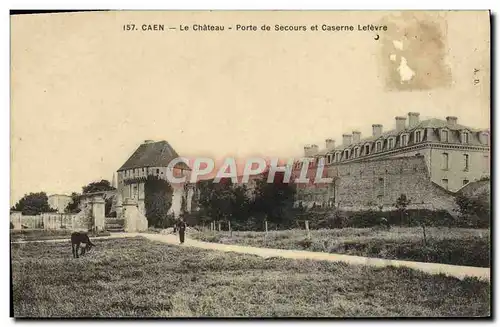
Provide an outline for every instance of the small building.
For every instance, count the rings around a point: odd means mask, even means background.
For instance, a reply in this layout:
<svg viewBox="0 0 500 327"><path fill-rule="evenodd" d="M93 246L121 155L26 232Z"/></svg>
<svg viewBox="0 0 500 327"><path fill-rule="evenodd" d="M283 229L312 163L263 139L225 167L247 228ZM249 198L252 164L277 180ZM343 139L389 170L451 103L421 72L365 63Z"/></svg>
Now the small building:
<svg viewBox="0 0 500 327"><path fill-rule="evenodd" d="M190 170L189 166L183 162L176 163L173 168L169 167L170 161L180 157L167 141L156 141L146 140L117 171L117 194L119 202L123 202L128 199L137 202L137 206L141 214L146 215L145 199L146 197L146 182L151 179L163 180L167 181L167 171L171 168L173 176L178 177L187 176ZM182 198L185 194L184 185L169 183L172 188L172 198L170 212L176 216L180 213ZM187 193L192 195L192 191Z"/></svg>

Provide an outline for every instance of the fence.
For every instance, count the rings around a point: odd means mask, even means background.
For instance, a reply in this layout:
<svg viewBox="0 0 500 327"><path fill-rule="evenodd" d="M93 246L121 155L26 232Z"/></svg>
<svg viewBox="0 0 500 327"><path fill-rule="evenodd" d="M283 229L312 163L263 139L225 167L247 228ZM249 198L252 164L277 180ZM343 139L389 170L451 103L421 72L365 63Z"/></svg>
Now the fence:
<svg viewBox="0 0 500 327"><path fill-rule="evenodd" d="M15 230L26 229L34 229L57 230L61 229L80 230L89 230L94 224L92 216L85 214L81 212L77 214L51 213L43 213L39 215L22 215L21 212L11 212L10 216L11 228Z"/></svg>

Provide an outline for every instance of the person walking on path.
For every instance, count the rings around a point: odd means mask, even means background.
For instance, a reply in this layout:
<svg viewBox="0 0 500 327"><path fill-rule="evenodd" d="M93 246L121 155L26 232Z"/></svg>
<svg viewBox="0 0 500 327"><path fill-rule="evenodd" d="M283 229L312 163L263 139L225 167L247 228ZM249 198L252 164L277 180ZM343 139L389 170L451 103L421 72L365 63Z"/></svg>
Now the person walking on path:
<svg viewBox="0 0 500 327"><path fill-rule="evenodd" d="M185 231L187 226L183 219L181 217L179 221L177 224L177 229L179 233L180 244L182 244L184 243L185 235Z"/></svg>

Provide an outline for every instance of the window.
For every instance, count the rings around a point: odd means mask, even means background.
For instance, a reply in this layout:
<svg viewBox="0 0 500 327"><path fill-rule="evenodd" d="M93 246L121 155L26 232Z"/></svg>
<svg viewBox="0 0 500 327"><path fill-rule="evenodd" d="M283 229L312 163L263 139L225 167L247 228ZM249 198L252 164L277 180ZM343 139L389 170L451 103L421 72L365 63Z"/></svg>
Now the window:
<svg viewBox="0 0 500 327"><path fill-rule="evenodd" d="M448 179L442 179L442 184L445 189L448 190Z"/></svg>
<svg viewBox="0 0 500 327"><path fill-rule="evenodd" d="M388 148L391 149L394 147L394 140L395 139L391 138L389 139L388 140Z"/></svg>
<svg viewBox="0 0 500 327"><path fill-rule="evenodd" d="M448 142L448 131L446 130L442 130L441 135L441 141L444 142Z"/></svg>
<svg viewBox="0 0 500 327"><path fill-rule="evenodd" d="M443 153L442 156L442 169L444 170L448 170L449 168L449 157L448 153Z"/></svg>
<svg viewBox="0 0 500 327"><path fill-rule="evenodd" d="M469 155L467 154L465 154L463 155L464 159L464 171L468 171L469 169Z"/></svg>
<svg viewBox="0 0 500 327"><path fill-rule="evenodd" d="M462 140L461 138L462 143L467 143L465 144L469 143L469 133L467 131L463 131L465 132L462 132L461 137L462 135Z"/></svg>
<svg viewBox="0 0 500 327"><path fill-rule="evenodd" d="M359 149L357 146L354 150L354 156L356 159L359 155Z"/></svg>
<svg viewBox="0 0 500 327"><path fill-rule="evenodd" d="M469 182L469 180L465 180L467 179L463 180L463 185L467 185Z"/></svg>
<svg viewBox="0 0 500 327"><path fill-rule="evenodd" d="M415 143L418 143L422 141L422 132L420 131L416 131L415 134Z"/></svg>
<svg viewBox="0 0 500 327"><path fill-rule="evenodd" d="M345 150L344 153L344 160L349 159L349 150Z"/></svg>
<svg viewBox="0 0 500 327"><path fill-rule="evenodd" d="M406 146L408 142L408 136L406 134L402 134L404 135L401 135L401 146Z"/></svg>
<svg viewBox="0 0 500 327"><path fill-rule="evenodd" d="M367 145L365 145L365 155L369 155L370 153L370 147L367 143Z"/></svg>
<svg viewBox="0 0 500 327"><path fill-rule="evenodd" d="M376 151L378 152L382 150L382 141L381 143L380 141L376 143Z"/></svg>
<svg viewBox="0 0 500 327"><path fill-rule="evenodd" d="M340 152L337 152L336 155L336 162L339 162L340 160Z"/></svg>

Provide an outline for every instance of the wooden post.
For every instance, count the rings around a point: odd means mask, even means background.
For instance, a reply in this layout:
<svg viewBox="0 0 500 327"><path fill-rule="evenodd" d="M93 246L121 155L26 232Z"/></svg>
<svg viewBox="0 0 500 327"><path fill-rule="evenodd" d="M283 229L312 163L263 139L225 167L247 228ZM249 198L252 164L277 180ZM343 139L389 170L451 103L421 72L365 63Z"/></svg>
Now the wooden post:
<svg viewBox="0 0 500 327"><path fill-rule="evenodd" d="M265 245L267 245L268 229L268 223L266 219L265 221L265 233L264 237Z"/></svg>
<svg viewBox="0 0 500 327"><path fill-rule="evenodd" d="M228 228L230 233L230 237L232 237L232 236L231 221L228 221Z"/></svg>
<svg viewBox="0 0 500 327"><path fill-rule="evenodd" d="M218 230L220 233L221 229L221 224L222 223L218 222Z"/></svg>
<svg viewBox="0 0 500 327"><path fill-rule="evenodd" d="M307 237L310 238L311 238L309 227L309 222L307 219L305 222L305 226L307 234Z"/></svg>

